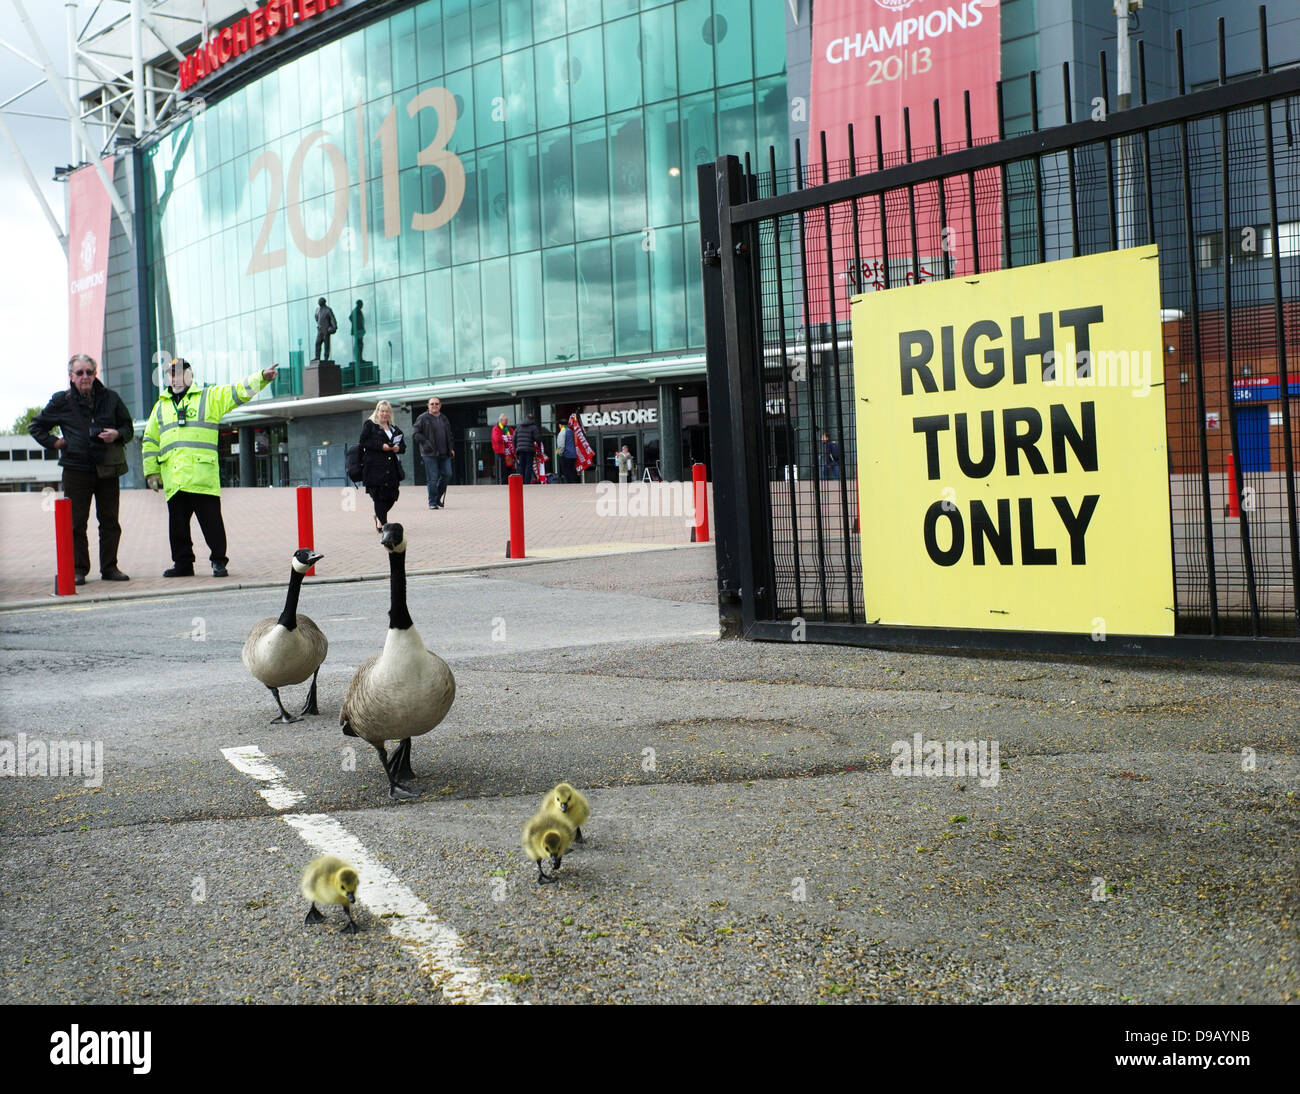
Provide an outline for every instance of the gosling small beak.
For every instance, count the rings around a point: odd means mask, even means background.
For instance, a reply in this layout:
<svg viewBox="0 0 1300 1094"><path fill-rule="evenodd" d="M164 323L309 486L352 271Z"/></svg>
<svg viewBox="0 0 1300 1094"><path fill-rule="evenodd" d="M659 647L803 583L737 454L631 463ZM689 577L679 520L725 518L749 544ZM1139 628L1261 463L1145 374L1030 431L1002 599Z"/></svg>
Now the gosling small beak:
<svg viewBox="0 0 1300 1094"><path fill-rule="evenodd" d="M355 892L349 892L346 894L350 903L355 904Z"/></svg>
<svg viewBox="0 0 1300 1094"><path fill-rule="evenodd" d="M553 854L549 857L554 871L560 869L561 857Z"/></svg>
<svg viewBox="0 0 1300 1094"><path fill-rule="evenodd" d="M567 812L569 806L569 802L564 802L560 804L560 808L562 812Z"/></svg>

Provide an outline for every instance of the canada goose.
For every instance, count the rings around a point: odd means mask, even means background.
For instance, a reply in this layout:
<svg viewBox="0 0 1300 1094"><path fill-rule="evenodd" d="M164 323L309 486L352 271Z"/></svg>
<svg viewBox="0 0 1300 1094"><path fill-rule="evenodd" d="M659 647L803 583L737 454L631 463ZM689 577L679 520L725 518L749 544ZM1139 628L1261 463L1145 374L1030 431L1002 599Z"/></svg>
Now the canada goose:
<svg viewBox="0 0 1300 1094"><path fill-rule="evenodd" d="M304 575L323 555L304 548L295 552L292 559L292 570L284 608L278 619L267 617L254 625L243 647L242 662L252 675L271 690L281 712L280 723L293 723L307 713L317 715L317 676L328 649L328 641L317 625L309 617L296 613ZM289 716L279 696L279 687L303 682L310 675L312 682L306 704L298 716Z"/></svg>
<svg viewBox="0 0 1300 1094"><path fill-rule="evenodd" d="M411 798L417 796L399 783L397 779L414 777L409 762L411 738L428 732L443 720L455 699L455 679L449 667L440 657L425 648L407 608L405 558L407 543L401 524L386 524L380 542L390 554L390 625L382 652L357 668L341 706L340 721L344 734L366 740L378 751L389 781L391 798ZM390 758L385 750L386 740L400 741Z"/></svg>
<svg viewBox="0 0 1300 1094"><path fill-rule="evenodd" d="M574 842L581 844L585 842L581 832L581 825L586 822L589 816L589 807L586 798L567 782L561 782L543 798L542 808L556 810L564 814L575 830Z"/></svg>
<svg viewBox="0 0 1300 1094"><path fill-rule="evenodd" d="M343 906L350 923L342 929L346 933L356 933L358 928L348 905L354 903L359 885L359 878L356 870L335 856L325 855L314 860L304 869L300 882L300 892L311 903L304 922L311 923L323 921L325 917L316 907L317 902L326 905L337 904Z"/></svg>
<svg viewBox="0 0 1300 1094"><path fill-rule="evenodd" d="M524 825L521 843L528 858L536 862L538 869L538 884L555 882L554 872L560 868L562 858L574 838L574 827L563 815L548 807L539 811ZM542 870L542 859L549 857L552 865L552 875L548 876Z"/></svg>

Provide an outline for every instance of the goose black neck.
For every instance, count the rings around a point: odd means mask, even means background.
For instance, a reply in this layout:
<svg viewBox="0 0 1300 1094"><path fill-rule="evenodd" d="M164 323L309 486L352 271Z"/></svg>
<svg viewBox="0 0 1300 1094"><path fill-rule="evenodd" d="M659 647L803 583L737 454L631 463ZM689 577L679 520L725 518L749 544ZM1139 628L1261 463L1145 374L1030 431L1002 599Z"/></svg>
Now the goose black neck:
<svg viewBox="0 0 1300 1094"><path fill-rule="evenodd" d="M404 551L392 551L390 555L390 587L391 593L390 614L390 629L408 629L414 624L408 610Z"/></svg>
<svg viewBox="0 0 1300 1094"><path fill-rule="evenodd" d="M278 622L289 630L295 629L297 625L296 615L299 598L304 576L295 567L292 571L284 608Z"/></svg>

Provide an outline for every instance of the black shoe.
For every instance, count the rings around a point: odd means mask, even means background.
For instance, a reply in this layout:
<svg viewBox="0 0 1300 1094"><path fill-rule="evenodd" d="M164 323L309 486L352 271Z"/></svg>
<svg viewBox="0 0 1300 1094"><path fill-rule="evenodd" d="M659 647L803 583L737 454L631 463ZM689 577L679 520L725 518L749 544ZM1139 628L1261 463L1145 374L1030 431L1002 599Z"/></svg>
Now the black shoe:
<svg viewBox="0 0 1300 1094"><path fill-rule="evenodd" d="M229 576L225 565L213 563L212 566L212 576L215 578L221 578Z"/></svg>
<svg viewBox="0 0 1300 1094"><path fill-rule="evenodd" d="M105 571L101 572L101 580L122 582L130 580L129 576L122 572L117 567L113 567Z"/></svg>
<svg viewBox="0 0 1300 1094"><path fill-rule="evenodd" d="M74 584L77 586L82 586L86 583L87 572L75 571L74 576Z"/></svg>
<svg viewBox="0 0 1300 1094"><path fill-rule="evenodd" d="M190 577L194 576L194 571L192 567L175 566L163 572L163 577L168 578Z"/></svg>

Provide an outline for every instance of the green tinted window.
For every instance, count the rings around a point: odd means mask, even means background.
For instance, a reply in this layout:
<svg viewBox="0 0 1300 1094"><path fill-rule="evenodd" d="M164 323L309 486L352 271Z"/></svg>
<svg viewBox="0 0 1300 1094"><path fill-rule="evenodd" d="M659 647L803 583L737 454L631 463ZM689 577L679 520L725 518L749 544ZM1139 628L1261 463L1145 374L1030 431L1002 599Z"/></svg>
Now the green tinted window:
<svg viewBox="0 0 1300 1094"><path fill-rule="evenodd" d="M574 121L605 114L604 61L603 37L600 28L596 27L571 36L569 40L569 58L565 72L571 97L571 113Z"/></svg>
<svg viewBox="0 0 1300 1094"><path fill-rule="evenodd" d="M597 358L612 354L614 349L612 298L612 269L608 242L604 240L577 246L577 296L579 311L579 335L581 355L586 358Z"/></svg>
<svg viewBox="0 0 1300 1094"><path fill-rule="evenodd" d="M513 361L508 362L509 367L531 367L544 361L542 298L540 256L536 251L514 256L511 262L511 279L514 340L516 355Z"/></svg>
<svg viewBox="0 0 1300 1094"><path fill-rule="evenodd" d="M481 291L478 265L454 266L452 273L454 304L455 360L457 373L476 372L483 370Z"/></svg>
<svg viewBox="0 0 1300 1094"><path fill-rule="evenodd" d="M539 141L541 174L541 208L543 241L548 244L567 243L574 239L574 178L571 134L566 130L541 137Z"/></svg>
<svg viewBox="0 0 1300 1094"><path fill-rule="evenodd" d="M511 142L507 147L506 162L508 174L507 200L511 251L535 250L540 244L540 205L538 185L538 166L537 143L535 137Z"/></svg>
<svg viewBox="0 0 1300 1094"><path fill-rule="evenodd" d="M684 289L683 230L679 227L656 229L651 239L650 255L653 298L653 315L654 349L667 350L685 345L686 315L681 305Z"/></svg>
<svg viewBox="0 0 1300 1094"><path fill-rule="evenodd" d="M416 8L418 77L421 83L440 77L444 70L442 42L442 21L440 0L430 0Z"/></svg>
<svg viewBox="0 0 1300 1094"><path fill-rule="evenodd" d="M471 24L467 0L443 0L443 32L445 67L447 71L455 71L469 66L472 62L472 47Z"/></svg>
<svg viewBox="0 0 1300 1094"><path fill-rule="evenodd" d="M553 363L576 359L578 341L574 251L572 247L546 251L543 255L543 267L545 302L546 344L546 360Z"/></svg>
<svg viewBox="0 0 1300 1094"><path fill-rule="evenodd" d="M651 330L648 252L644 248L644 237L639 233L612 240L614 278L613 283L616 351L620 356L649 351L652 344Z"/></svg>
<svg viewBox="0 0 1300 1094"><path fill-rule="evenodd" d="M535 133L537 129L535 102L535 80L532 50L524 50L504 56L502 60L502 76L506 135L512 137Z"/></svg>
<svg viewBox="0 0 1300 1094"><path fill-rule="evenodd" d="M717 85L723 86L754 77L750 20L750 0L714 0L715 14L704 29L704 37L711 42L714 50ZM779 8L777 4L768 4L773 8Z"/></svg>
<svg viewBox="0 0 1300 1094"><path fill-rule="evenodd" d="M568 57L567 40L560 38L537 46L534 51L538 126L543 130L568 124L569 118Z"/></svg>
<svg viewBox="0 0 1300 1094"><path fill-rule="evenodd" d="M513 357L513 344L511 322L510 260L502 258L483 263L481 280L484 364L485 369L491 371L507 366Z"/></svg>
<svg viewBox="0 0 1300 1094"><path fill-rule="evenodd" d="M471 16L473 44L473 56L476 63L499 58L502 46L500 0L474 0Z"/></svg>
<svg viewBox="0 0 1300 1094"><path fill-rule="evenodd" d="M713 48L706 35L712 19L711 0L684 0L676 6L678 69L680 93L687 94L713 86Z"/></svg>
<svg viewBox="0 0 1300 1094"><path fill-rule="evenodd" d="M576 235L580 240L609 235L609 184L605 125L603 121L585 123L573 127L574 191Z"/></svg>
<svg viewBox="0 0 1300 1094"><path fill-rule="evenodd" d="M646 110L646 165L648 209L648 224L656 226L680 222L682 218L681 190L682 180L681 135L676 101L652 106Z"/></svg>
<svg viewBox="0 0 1300 1094"><path fill-rule="evenodd" d="M644 13L640 18L641 25L640 44L645 101L651 103L674 97L678 92L675 16L673 8L669 6Z"/></svg>
<svg viewBox="0 0 1300 1094"><path fill-rule="evenodd" d="M606 105L611 113L639 105L641 101L641 82L638 76L638 59L640 31L639 18L623 19L604 27L604 51L608 62L606 76Z"/></svg>

